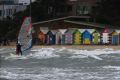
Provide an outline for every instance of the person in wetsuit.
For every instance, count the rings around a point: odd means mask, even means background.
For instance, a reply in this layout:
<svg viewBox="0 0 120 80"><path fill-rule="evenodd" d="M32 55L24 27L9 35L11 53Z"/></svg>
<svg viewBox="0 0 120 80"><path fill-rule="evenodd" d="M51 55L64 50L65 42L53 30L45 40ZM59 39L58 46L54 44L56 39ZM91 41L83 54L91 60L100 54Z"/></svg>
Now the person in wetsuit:
<svg viewBox="0 0 120 80"><path fill-rule="evenodd" d="M16 54L19 55L21 53L22 56L21 46L23 46L19 43L17 43L16 48Z"/></svg>

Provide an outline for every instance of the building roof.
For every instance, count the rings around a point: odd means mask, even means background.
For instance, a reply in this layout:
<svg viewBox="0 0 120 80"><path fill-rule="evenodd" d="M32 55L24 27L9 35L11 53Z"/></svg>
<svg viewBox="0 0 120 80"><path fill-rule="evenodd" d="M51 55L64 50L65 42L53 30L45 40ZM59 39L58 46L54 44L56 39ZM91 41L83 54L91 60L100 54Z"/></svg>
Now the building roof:
<svg viewBox="0 0 120 80"><path fill-rule="evenodd" d="M76 24L80 25L93 26L99 28L104 28L105 26L106 25L102 25L100 24L94 23L82 22L83 21L79 22L81 21L76 21L64 20L64 22Z"/></svg>
<svg viewBox="0 0 120 80"><path fill-rule="evenodd" d="M40 24L47 23L55 21L64 20L70 18L91 18L88 16L66 16L68 17L64 17L55 19L43 21L37 22L32 24L34 25L32 26Z"/></svg>

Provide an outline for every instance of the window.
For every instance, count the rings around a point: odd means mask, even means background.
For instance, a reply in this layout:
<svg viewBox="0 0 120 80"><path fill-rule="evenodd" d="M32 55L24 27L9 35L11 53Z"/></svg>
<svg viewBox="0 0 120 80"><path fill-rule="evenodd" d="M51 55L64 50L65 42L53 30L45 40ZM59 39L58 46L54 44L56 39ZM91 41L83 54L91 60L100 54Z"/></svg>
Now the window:
<svg viewBox="0 0 120 80"><path fill-rule="evenodd" d="M77 11L78 15L85 14L89 14L89 6L78 6Z"/></svg>

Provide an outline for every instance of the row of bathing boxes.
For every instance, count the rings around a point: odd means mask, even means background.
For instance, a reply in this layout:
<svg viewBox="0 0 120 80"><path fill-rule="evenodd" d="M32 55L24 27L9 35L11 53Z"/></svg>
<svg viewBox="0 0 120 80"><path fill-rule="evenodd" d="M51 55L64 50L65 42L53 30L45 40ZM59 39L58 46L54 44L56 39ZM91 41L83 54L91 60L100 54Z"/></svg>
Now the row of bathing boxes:
<svg viewBox="0 0 120 80"><path fill-rule="evenodd" d="M52 45L59 44L64 44L62 45L68 44L75 45L73 44L77 45L82 44L88 45L92 44L90 45L96 44L94 45L102 44L106 44L119 45L120 43L120 30L113 30L111 31L107 28L106 28L102 31L100 32L94 29L82 29L68 28L70 29L66 29L50 30L40 30L40 32L38 34L38 39L41 45L42 44Z"/></svg>

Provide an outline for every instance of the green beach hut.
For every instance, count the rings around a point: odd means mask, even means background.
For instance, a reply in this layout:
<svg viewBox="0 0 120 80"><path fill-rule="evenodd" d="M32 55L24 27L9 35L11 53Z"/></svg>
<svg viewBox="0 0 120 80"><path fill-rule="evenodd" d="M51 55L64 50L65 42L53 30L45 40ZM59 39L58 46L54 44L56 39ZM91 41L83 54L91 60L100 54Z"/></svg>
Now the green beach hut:
<svg viewBox="0 0 120 80"><path fill-rule="evenodd" d="M92 34L93 38L92 39L92 43L95 44L100 44L100 33L99 32L95 30Z"/></svg>
<svg viewBox="0 0 120 80"><path fill-rule="evenodd" d="M77 44L75 45L81 44L81 32L77 29L76 29L73 34L73 44Z"/></svg>

